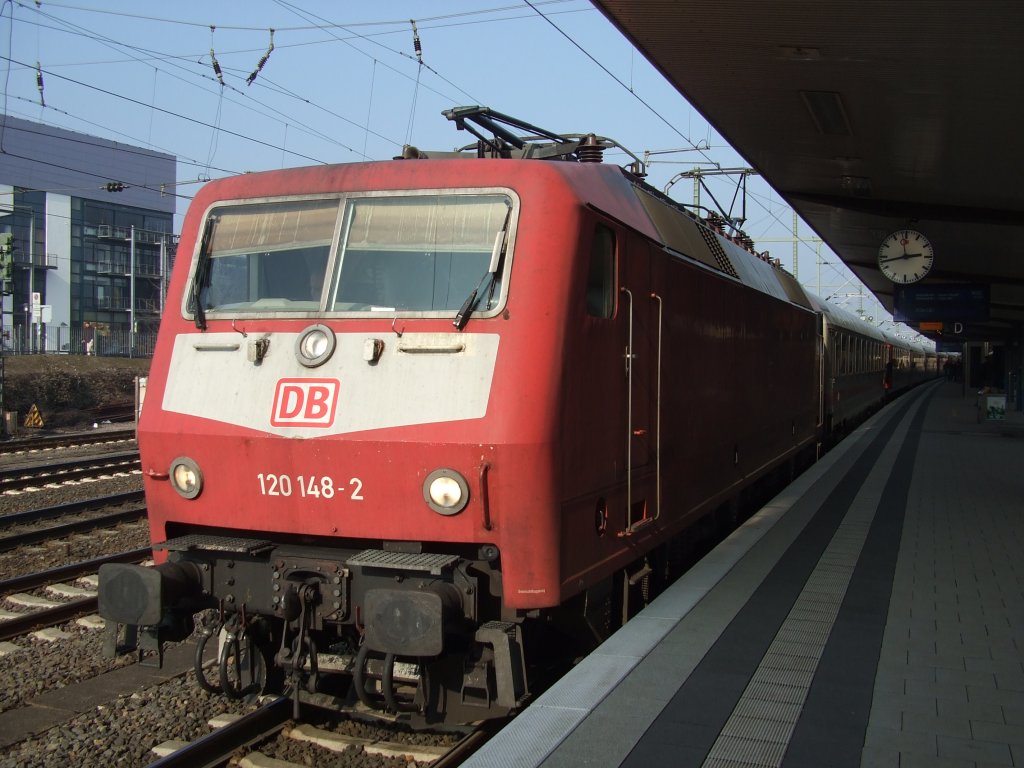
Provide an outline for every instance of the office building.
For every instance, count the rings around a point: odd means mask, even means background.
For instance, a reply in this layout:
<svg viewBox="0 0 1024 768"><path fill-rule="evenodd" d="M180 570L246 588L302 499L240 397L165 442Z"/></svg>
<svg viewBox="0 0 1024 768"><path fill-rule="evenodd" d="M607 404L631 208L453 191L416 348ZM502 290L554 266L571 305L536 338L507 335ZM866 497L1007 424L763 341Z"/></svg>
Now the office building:
<svg viewBox="0 0 1024 768"><path fill-rule="evenodd" d="M2 322L8 351L83 352L88 348L100 354L146 354L159 322L175 243L173 228L176 158L171 155L3 115L0 132L0 233L11 233L13 264L10 294L4 296Z"/></svg>

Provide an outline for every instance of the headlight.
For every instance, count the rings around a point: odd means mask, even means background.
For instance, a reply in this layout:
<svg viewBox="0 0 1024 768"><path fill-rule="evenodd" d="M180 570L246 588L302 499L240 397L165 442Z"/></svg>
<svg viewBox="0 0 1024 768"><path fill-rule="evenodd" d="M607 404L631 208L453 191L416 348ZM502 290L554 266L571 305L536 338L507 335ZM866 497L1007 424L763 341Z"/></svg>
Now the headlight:
<svg viewBox="0 0 1024 768"><path fill-rule="evenodd" d="M305 329L299 336L296 342L296 355L300 363L307 367L316 367L321 365L329 359L335 350L336 340L334 333L329 327L321 324L316 324Z"/></svg>
<svg viewBox="0 0 1024 768"><path fill-rule="evenodd" d="M469 499L469 491L467 481L457 472L450 469L438 469L428 475L423 486L424 499L430 508L443 515L453 515L465 508Z"/></svg>
<svg viewBox="0 0 1024 768"><path fill-rule="evenodd" d="M175 459L171 463L169 472L172 485L181 496L187 499L194 499L201 493L203 485L202 473L197 463L190 458L182 456Z"/></svg>

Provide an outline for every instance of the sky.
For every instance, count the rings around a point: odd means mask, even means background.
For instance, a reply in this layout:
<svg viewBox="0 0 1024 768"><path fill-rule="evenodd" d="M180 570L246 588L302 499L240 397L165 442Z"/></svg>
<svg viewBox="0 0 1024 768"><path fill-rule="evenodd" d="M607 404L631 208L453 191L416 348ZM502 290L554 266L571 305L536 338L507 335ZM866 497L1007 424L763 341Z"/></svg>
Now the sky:
<svg viewBox="0 0 1024 768"><path fill-rule="evenodd" d="M407 143L425 150L451 150L474 141L442 116L443 110L466 105L483 105L558 133L594 133L613 139L639 157L650 159L648 182L683 203L694 203L693 181L676 176L691 169L750 167L587 0L380 0L376 3L317 0L226 0L218 3L178 0L172 4L129 0L0 0L0 62L5 114L176 155L177 228L191 198L205 181L249 171L391 158ZM802 221L798 224L797 271L802 282L817 294L881 322L890 316ZM744 231L788 269L794 272L793 213L762 178L748 178ZM742 211L734 176L710 176L699 203L712 208L711 195L735 216ZM624 165L631 159L623 153L606 153L606 161Z"/></svg>

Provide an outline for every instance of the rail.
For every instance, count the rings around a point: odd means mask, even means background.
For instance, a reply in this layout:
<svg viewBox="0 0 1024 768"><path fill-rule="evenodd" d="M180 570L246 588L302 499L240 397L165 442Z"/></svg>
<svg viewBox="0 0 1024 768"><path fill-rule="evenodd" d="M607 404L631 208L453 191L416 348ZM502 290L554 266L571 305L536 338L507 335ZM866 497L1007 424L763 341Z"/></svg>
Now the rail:
<svg viewBox="0 0 1024 768"><path fill-rule="evenodd" d="M151 547L143 547L56 567L48 570L25 574L0 581L0 595L28 589L32 589L49 584L79 577L97 572L100 566L107 563L139 563L147 559L151 554Z"/></svg>
<svg viewBox="0 0 1024 768"><path fill-rule="evenodd" d="M38 465L29 465L0 471L0 492L65 482L91 476L102 470L112 471L139 467L139 451L129 451Z"/></svg>
<svg viewBox="0 0 1024 768"><path fill-rule="evenodd" d="M0 442L0 452L5 454L25 451L42 450L65 447L76 447L108 442L115 442L135 439L135 428L98 432L79 433L16 439Z"/></svg>
<svg viewBox="0 0 1024 768"><path fill-rule="evenodd" d="M281 729L292 715L292 701L286 697L280 697L251 713L203 737L148 765L148 768L211 768L224 764L235 751L267 738Z"/></svg>
<svg viewBox="0 0 1024 768"><path fill-rule="evenodd" d="M146 506L138 507L60 525L52 526L41 529L0 537L0 552L6 552L18 547L61 538L74 534L93 530L105 527L112 527L124 522L134 522L144 517L146 513Z"/></svg>

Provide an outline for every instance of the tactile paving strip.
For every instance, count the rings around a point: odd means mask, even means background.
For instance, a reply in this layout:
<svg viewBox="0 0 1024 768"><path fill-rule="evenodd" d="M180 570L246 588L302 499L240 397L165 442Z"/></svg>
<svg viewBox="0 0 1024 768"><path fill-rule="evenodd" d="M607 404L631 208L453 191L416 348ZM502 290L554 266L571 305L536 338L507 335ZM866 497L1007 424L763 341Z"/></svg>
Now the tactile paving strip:
<svg viewBox="0 0 1024 768"><path fill-rule="evenodd" d="M703 764L704 768L718 768L762 766L766 768L780 766L825 646L857 563L881 497L882 490L902 441L891 441L886 450L893 456L881 458L837 530L776 636Z"/></svg>

